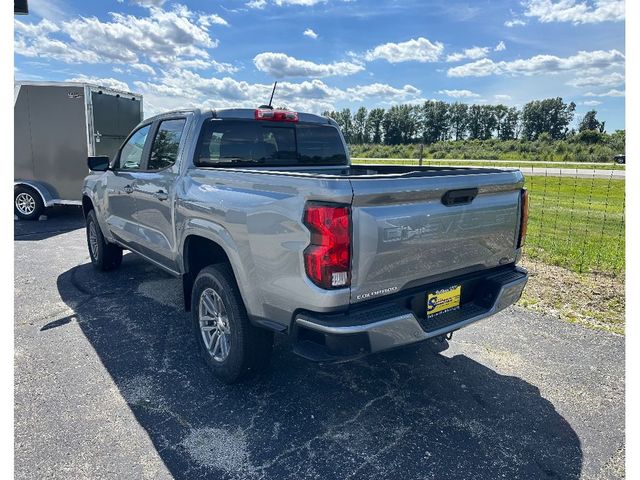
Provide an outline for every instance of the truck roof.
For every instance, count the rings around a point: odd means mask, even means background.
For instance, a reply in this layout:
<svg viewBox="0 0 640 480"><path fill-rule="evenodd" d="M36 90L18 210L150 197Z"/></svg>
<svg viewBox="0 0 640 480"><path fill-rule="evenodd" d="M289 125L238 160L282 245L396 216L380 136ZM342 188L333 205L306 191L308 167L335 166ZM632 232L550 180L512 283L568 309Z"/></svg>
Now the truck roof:
<svg viewBox="0 0 640 480"><path fill-rule="evenodd" d="M194 108L192 109L178 109L165 112L156 115L145 119L145 121L153 120L173 115L191 113L197 115L211 115L215 118L228 119L233 119L254 120L256 109L246 108L203 109ZM309 123L330 124L334 125L334 121L326 117L310 113L298 112L299 121Z"/></svg>

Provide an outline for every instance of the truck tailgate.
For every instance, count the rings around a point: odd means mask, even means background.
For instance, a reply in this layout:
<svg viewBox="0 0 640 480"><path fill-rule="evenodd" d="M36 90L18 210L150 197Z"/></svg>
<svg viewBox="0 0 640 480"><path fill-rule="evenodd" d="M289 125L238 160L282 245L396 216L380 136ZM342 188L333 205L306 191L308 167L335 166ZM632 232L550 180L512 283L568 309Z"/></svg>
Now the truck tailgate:
<svg viewBox="0 0 640 480"><path fill-rule="evenodd" d="M520 216L520 190L525 182L520 171L513 170L485 173L466 173L462 169L445 175L386 178L352 178L353 199L352 208L353 230L352 275L351 303L356 303L460 274L511 263L516 260L516 247Z"/></svg>

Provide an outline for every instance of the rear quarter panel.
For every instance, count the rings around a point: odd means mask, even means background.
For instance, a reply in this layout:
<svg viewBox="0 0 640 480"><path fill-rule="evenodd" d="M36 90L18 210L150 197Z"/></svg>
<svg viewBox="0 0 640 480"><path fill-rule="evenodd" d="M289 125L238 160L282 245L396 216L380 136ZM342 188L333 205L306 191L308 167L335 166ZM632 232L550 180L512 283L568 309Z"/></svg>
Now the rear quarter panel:
<svg viewBox="0 0 640 480"><path fill-rule="evenodd" d="M349 305L349 289L325 291L317 287L308 280L304 269L303 252L309 243L310 233L302 223L304 206L308 200L337 202L349 204L353 198L350 183L347 179L320 179L309 176L295 176L225 169L191 169L181 180L177 203L176 220L183 244L188 235L199 234L215 241L224 249L231 262L239 287L249 314L254 317L272 320L288 328L293 312L299 309L325 311Z"/></svg>

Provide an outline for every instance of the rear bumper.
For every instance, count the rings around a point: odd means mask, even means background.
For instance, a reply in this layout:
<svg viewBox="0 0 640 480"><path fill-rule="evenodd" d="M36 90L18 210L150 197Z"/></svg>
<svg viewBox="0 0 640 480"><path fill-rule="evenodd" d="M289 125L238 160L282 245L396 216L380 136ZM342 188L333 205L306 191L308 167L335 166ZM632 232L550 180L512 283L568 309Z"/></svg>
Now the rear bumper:
<svg viewBox="0 0 640 480"><path fill-rule="evenodd" d="M330 315L301 312L295 316L295 335L294 352L308 359L318 361L343 361L374 353L407 345L449 333L492 315L517 302L521 295L528 278L528 272L520 267L513 267L488 274L451 279L448 283L452 284L468 282L475 289L473 297L462 303L459 309L428 319L417 314L415 308L409 308L415 301L416 294L397 297L390 303L380 304L343 314ZM428 285L422 288L425 292L436 287Z"/></svg>

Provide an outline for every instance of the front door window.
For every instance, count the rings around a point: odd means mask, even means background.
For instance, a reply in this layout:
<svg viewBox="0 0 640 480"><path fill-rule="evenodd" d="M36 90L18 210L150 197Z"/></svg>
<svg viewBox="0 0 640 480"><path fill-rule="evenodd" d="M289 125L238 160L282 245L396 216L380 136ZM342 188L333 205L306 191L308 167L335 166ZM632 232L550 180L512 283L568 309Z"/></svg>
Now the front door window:
<svg viewBox="0 0 640 480"><path fill-rule="evenodd" d="M129 139L126 144L122 147L120 155L118 168L124 170L139 170L142 162L142 157L146 140L150 130L151 125L146 125L135 132Z"/></svg>

